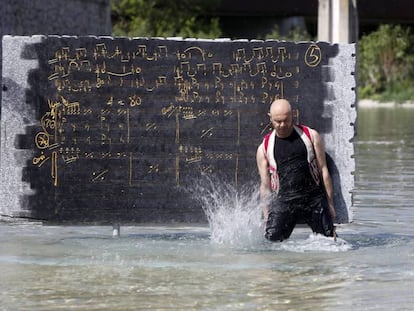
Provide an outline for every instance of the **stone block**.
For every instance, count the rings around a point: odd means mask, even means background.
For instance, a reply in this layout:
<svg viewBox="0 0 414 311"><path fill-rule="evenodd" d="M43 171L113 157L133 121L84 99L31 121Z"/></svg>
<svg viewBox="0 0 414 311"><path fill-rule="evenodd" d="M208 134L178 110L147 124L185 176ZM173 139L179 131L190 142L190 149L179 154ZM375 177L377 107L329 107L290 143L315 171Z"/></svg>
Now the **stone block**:
<svg viewBox="0 0 414 311"><path fill-rule="evenodd" d="M204 175L213 175L215 179L239 189L259 186L255 157L256 149L269 129L268 111L270 103L276 98L286 98L291 102L298 122L317 129L325 140L329 166L333 177L338 223L352 221L352 192L354 185L353 137L356 116L355 71L356 57L354 44L334 44L315 42L192 40L149 38L132 38L49 36L17 37L7 36L3 38L3 79L1 133L1 214L13 217L27 217L42 220L48 223L101 224L171 223L176 222L197 223L207 221L201 207L188 190Z"/></svg>

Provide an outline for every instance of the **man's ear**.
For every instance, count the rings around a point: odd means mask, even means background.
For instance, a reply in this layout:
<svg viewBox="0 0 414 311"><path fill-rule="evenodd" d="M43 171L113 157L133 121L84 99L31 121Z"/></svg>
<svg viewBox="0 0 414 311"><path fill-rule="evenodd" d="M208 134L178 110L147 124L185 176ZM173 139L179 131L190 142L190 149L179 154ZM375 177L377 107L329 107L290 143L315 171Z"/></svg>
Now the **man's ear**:
<svg viewBox="0 0 414 311"><path fill-rule="evenodd" d="M267 114L269 117L270 119L271 115L270 112L267 113Z"/></svg>

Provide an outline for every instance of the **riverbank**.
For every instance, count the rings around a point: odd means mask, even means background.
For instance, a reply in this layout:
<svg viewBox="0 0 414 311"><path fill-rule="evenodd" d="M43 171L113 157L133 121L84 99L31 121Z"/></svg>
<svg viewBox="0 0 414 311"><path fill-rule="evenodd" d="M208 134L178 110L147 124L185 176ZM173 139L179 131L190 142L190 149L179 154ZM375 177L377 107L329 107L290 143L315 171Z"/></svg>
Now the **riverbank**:
<svg viewBox="0 0 414 311"><path fill-rule="evenodd" d="M358 101L358 108L414 108L414 102L412 101L402 103L392 102L381 102L367 99L363 99Z"/></svg>

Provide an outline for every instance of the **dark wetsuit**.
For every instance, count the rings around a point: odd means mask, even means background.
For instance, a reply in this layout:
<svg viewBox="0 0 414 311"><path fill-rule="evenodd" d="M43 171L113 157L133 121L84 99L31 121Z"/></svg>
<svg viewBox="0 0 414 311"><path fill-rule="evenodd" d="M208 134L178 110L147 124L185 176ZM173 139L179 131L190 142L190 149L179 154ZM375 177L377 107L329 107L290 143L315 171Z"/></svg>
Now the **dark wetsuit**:
<svg viewBox="0 0 414 311"><path fill-rule="evenodd" d="M333 236L333 227L326 199L325 193L322 187L316 184L310 172L309 165L307 158L307 151L304 143L295 130L289 137L283 139L276 136L274 149L277 166L280 187L278 193L273 196L268 218L265 236L268 240L275 241L280 241L289 238L294 228L297 223L306 223L311 227L313 232L322 234L326 236Z"/></svg>

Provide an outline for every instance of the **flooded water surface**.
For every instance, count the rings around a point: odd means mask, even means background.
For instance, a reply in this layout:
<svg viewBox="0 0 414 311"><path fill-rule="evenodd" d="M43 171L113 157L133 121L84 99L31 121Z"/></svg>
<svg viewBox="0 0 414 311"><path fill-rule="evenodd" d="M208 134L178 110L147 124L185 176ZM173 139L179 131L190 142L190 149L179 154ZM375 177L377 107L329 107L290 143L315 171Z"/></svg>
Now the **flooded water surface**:
<svg viewBox="0 0 414 311"><path fill-rule="evenodd" d="M312 235L307 227L296 228L290 240L280 243L271 243L264 240L260 223L260 211L253 203L251 192L242 197L212 193L206 199L212 213L210 227L121 227L121 237L113 239L111 227L59 227L34 224L0 224L0 310L411 310L414 303L414 228L414 109L375 109L360 109L358 123L358 138L356 142L356 184L354 196L354 218L352 224L340 225L338 229L339 237L336 242L331 239Z"/></svg>

